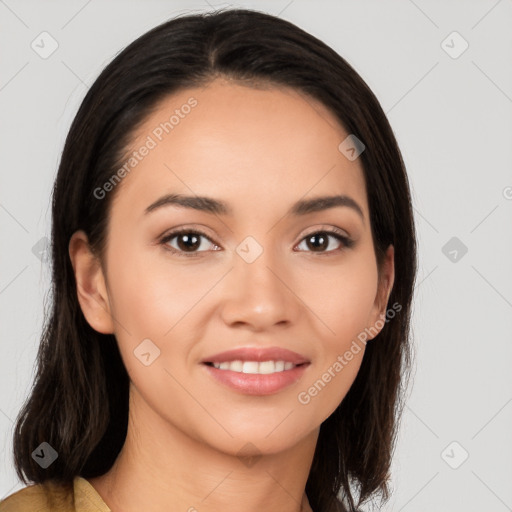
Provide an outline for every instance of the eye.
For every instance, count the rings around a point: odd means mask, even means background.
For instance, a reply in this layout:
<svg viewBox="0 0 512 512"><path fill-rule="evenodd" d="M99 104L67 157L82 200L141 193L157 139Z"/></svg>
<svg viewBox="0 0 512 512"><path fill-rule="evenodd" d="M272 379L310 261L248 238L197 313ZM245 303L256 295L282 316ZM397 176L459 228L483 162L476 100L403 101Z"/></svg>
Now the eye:
<svg viewBox="0 0 512 512"><path fill-rule="evenodd" d="M167 247L167 249L179 256L192 257L198 256L197 252L205 252L196 250L203 245L200 238L204 238L216 247L218 247L212 242L208 236L200 231L194 230L187 228L181 228L183 229L176 230L163 237L159 242ZM168 245L169 242L176 238L178 246L177 248Z"/></svg>
<svg viewBox="0 0 512 512"><path fill-rule="evenodd" d="M305 244L308 246L315 248L312 252L321 254L337 252L345 248L351 248L355 242L347 236L344 232L336 228L330 228L328 229L314 232L306 236L299 245ZM331 245L329 239L335 239L342 247L337 249L323 250L321 249L326 249Z"/></svg>

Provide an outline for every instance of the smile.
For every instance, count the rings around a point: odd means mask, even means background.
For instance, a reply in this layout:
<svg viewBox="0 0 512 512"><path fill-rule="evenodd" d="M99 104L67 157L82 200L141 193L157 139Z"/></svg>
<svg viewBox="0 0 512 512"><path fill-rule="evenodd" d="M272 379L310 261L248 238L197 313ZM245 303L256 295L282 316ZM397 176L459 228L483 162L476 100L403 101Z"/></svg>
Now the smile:
<svg viewBox="0 0 512 512"><path fill-rule="evenodd" d="M243 346L207 356L201 362L203 367L209 377L222 385L240 393L248 395L268 395L276 393L296 383L302 376L311 363L309 358L286 348L277 346L270 347L256 346Z"/></svg>
<svg viewBox="0 0 512 512"><path fill-rule="evenodd" d="M291 362L281 360L275 361L272 360L259 362L257 361L247 361L235 360L233 361L206 363L214 366L216 369L225 370L248 374L270 374L290 370L298 365Z"/></svg>

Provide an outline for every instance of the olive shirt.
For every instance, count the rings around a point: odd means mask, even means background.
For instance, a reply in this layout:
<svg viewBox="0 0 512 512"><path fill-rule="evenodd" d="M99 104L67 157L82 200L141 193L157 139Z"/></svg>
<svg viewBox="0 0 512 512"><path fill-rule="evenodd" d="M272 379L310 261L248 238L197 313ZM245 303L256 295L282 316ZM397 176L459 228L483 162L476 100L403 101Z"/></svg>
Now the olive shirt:
<svg viewBox="0 0 512 512"><path fill-rule="evenodd" d="M100 496L91 484L84 478L78 476L73 480L73 493L65 493L58 487L50 484L47 491L42 484L34 484L19 490L6 498L0 502L0 512L111 512L110 508L106 505Z"/></svg>
<svg viewBox="0 0 512 512"><path fill-rule="evenodd" d="M0 501L0 512L112 512L104 502L93 486L83 477L78 476L74 478L72 494L67 493L57 486L49 484L47 491L41 484L34 484L24 488L10 495L2 501ZM304 496L303 503L304 512L312 512L308 499Z"/></svg>

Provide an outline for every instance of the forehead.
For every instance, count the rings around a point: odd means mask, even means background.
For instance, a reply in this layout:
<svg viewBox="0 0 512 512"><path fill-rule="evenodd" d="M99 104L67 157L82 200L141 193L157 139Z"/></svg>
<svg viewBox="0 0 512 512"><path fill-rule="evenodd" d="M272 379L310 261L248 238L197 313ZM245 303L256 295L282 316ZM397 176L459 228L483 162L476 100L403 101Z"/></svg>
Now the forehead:
<svg viewBox="0 0 512 512"><path fill-rule="evenodd" d="M331 194L347 194L354 198L365 212L367 205L364 177L360 160L350 161L337 147L349 135L330 111L321 103L293 89L282 87L255 88L217 79L205 87L185 89L168 96L160 102L136 132L129 148L129 155L146 146L145 156L138 158L121 184L116 202L124 202L141 211L158 196L166 192L193 194L223 198L236 208L281 205L285 207L303 197Z"/></svg>

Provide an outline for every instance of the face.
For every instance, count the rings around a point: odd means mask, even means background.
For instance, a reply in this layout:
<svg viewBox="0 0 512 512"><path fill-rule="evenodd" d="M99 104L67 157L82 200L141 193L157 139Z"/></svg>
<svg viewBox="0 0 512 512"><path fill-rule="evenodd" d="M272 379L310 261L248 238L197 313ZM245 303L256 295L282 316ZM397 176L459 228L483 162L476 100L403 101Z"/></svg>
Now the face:
<svg viewBox="0 0 512 512"><path fill-rule="evenodd" d="M316 429L340 404L357 375L364 353L364 342L352 347L364 329L379 327L393 281L393 252L390 246L380 282L372 238L366 190L360 159L350 160L337 148L348 135L325 106L292 90L273 88L261 90L217 80L204 89L188 89L166 98L137 131L129 149L137 152L121 182L105 193L115 194L108 226L108 241L103 267L94 267L80 244L80 232L73 238L69 249L77 277L81 307L90 325L100 332L114 332L131 381L131 393L167 425L226 453L234 453L248 441L262 452L274 453L291 447ZM217 369L208 364L217 354L239 348L262 349L271 347L294 351L305 364L291 369L257 376L238 371L236 365ZM293 208L298 203L324 197L345 196L330 208ZM212 199L187 206L158 200L170 194ZM281 363L257 366L241 363L244 371L279 371ZM262 358L287 361L291 355L275 353ZM211 206L221 201L225 208Z"/></svg>

